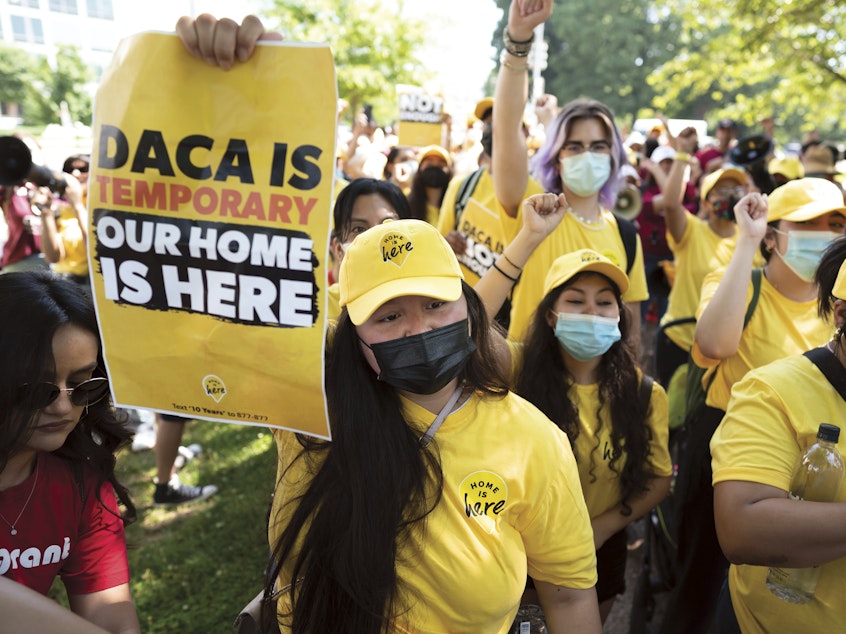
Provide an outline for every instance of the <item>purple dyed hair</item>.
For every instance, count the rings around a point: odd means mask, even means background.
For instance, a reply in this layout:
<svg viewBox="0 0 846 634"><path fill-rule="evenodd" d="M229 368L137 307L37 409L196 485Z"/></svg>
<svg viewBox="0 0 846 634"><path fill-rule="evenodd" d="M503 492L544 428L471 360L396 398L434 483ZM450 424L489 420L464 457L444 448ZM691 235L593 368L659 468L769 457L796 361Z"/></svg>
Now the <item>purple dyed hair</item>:
<svg viewBox="0 0 846 634"><path fill-rule="evenodd" d="M533 157L530 170L546 192L562 193L562 188L558 156L574 121L581 119L591 118L599 120L610 136L612 148L611 152L612 168L610 177L600 190L599 197L600 204L607 209L612 209L616 202L618 192L622 184L619 174L621 167L629 163L623 145L621 135L614 121L613 114L610 109L599 101L586 99L575 99L564 106L550 127L546 136L546 141Z"/></svg>

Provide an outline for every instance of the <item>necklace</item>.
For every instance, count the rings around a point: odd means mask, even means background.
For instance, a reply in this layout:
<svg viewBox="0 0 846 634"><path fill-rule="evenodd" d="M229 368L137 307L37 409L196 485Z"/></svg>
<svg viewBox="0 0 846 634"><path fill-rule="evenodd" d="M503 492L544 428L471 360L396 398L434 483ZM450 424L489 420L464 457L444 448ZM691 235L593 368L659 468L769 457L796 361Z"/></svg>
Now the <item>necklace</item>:
<svg viewBox="0 0 846 634"><path fill-rule="evenodd" d="M10 533L12 536L17 535L17 530L15 527L28 505L34 493L36 487L38 475L38 463L36 462L35 476L31 490L27 499L15 520L11 523L0 513L0 518L11 528Z"/></svg>
<svg viewBox="0 0 846 634"><path fill-rule="evenodd" d="M575 211L572 207L568 207L568 211L579 223L588 228L593 229L597 229L603 227L605 224L605 219L600 209L598 218L592 219L586 218Z"/></svg>

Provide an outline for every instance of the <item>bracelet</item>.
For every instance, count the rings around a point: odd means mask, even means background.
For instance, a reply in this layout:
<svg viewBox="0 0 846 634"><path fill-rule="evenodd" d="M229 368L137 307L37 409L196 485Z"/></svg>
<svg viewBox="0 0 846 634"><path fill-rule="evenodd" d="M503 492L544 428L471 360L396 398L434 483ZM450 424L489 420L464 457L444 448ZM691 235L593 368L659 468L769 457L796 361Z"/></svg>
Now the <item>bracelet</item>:
<svg viewBox="0 0 846 634"><path fill-rule="evenodd" d="M515 283L519 280L519 276L517 277L513 277L510 275L506 273L497 265L496 261L492 261L492 267L505 277Z"/></svg>
<svg viewBox="0 0 846 634"><path fill-rule="evenodd" d="M676 161L689 162L692 158L690 154L685 152L676 152L673 160Z"/></svg>
<svg viewBox="0 0 846 634"><path fill-rule="evenodd" d="M504 56L502 56L500 62L501 60L501 65L505 68L514 72L519 72L528 71L529 67L529 64L523 65L516 65L512 64L506 60Z"/></svg>
<svg viewBox="0 0 846 634"><path fill-rule="evenodd" d="M512 261L508 257L504 252L501 255L511 266L518 270L522 270L522 267L517 265Z"/></svg>
<svg viewBox="0 0 846 634"><path fill-rule="evenodd" d="M527 57L531 49L535 36L534 31L528 40L520 41L516 41L512 39L506 27L503 32L503 41L505 49L508 53L517 57Z"/></svg>

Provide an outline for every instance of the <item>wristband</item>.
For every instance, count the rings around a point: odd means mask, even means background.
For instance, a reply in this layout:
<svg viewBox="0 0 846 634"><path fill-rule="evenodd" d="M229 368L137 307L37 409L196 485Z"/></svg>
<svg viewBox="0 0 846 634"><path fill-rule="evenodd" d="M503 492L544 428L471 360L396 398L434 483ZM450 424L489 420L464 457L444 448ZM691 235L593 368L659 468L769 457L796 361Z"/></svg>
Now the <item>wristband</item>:
<svg viewBox="0 0 846 634"><path fill-rule="evenodd" d="M520 41L513 40L509 34L507 28L503 32L503 41L505 49L508 53L517 57L527 57L531 49L535 37L534 32L528 40Z"/></svg>
<svg viewBox="0 0 846 634"><path fill-rule="evenodd" d="M519 280L519 275L518 277L514 277L504 272L497 264L495 259L492 263L492 267L498 271L502 275L508 279L515 283Z"/></svg>
<svg viewBox="0 0 846 634"><path fill-rule="evenodd" d="M528 71L529 67L528 63L524 65L516 65L509 62L504 54L505 52L504 50L502 54L500 60L501 66L511 71L515 72L519 72Z"/></svg>
<svg viewBox="0 0 846 634"><path fill-rule="evenodd" d="M685 152L677 152L674 157L674 160L677 161L685 162L689 162L692 158L690 154Z"/></svg>

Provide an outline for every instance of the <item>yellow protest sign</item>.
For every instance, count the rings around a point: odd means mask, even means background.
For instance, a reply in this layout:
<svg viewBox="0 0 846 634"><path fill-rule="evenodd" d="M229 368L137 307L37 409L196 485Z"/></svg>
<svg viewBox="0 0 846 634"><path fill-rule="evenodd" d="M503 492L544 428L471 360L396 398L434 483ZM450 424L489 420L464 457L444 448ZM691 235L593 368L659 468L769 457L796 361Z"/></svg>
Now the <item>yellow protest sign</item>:
<svg viewBox="0 0 846 634"><path fill-rule="evenodd" d="M337 92L331 50L325 45L260 44L251 59L225 72L188 54L175 34L143 33L121 42L96 96L89 202L91 220L89 250L95 299L108 371L116 404L217 421L275 425L322 437L329 437L322 386L329 220L332 196Z"/></svg>
<svg viewBox="0 0 846 634"><path fill-rule="evenodd" d="M419 87L404 85L399 85L397 89L399 104L399 123L398 136L400 144L415 147L431 145L447 146L444 140L443 111L444 100L441 96L427 94Z"/></svg>

